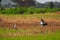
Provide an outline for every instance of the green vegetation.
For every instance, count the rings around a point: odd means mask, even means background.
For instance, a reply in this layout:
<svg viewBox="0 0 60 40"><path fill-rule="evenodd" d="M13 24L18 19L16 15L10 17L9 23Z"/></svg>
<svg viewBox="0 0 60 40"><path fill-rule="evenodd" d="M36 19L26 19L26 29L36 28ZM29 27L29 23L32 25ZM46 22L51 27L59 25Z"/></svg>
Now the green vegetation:
<svg viewBox="0 0 60 40"><path fill-rule="evenodd" d="M54 35L50 34L52 35L41 36L43 35L31 36L24 36L18 37L20 36L16 37L1 37L0 40L60 40L60 35L59 37L60 34L56 33L58 34L52 34Z"/></svg>
<svg viewBox="0 0 60 40"><path fill-rule="evenodd" d="M16 8L3 8L5 9L1 8L0 10L0 14L28 14L39 13L39 14L42 13L46 13L53 12L60 11L60 8L51 8L53 9L49 8L41 8L29 7L18 7Z"/></svg>
<svg viewBox="0 0 60 40"><path fill-rule="evenodd" d="M45 18L50 19L48 18L53 19L59 19L60 18L60 14L52 13L47 13L43 14L22 14L24 15L18 14L8 14L10 15L6 14L0 14L0 17L5 18L21 18L21 17L25 19L30 18L28 19L33 18L34 18L34 17L38 19L43 18L47 19Z"/></svg>
<svg viewBox="0 0 60 40"><path fill-rule="evenodd" d="M39 34L34 36L33 34L32 36L30 35L18 36L6 36L11 33L13 34L13 33L17 34L18 32L23 33L21 32L26 32L26 30L24 31L25 30L20 30L8 29L1 29L0 27L0 40L60 40L60 31L49 33L51 34L46 33L48 34Z"/></svg>

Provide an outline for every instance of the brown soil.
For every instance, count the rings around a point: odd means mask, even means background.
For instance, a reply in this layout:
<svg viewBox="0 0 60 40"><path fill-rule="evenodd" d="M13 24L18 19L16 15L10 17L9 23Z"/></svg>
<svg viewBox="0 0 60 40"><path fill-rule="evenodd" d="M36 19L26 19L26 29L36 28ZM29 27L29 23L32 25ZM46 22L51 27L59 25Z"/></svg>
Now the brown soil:
<svg viewBox="0 0 60 40"><path fill-rule="evenodd" d="M50 33L50 32L54 32L55 31L60 30L60 18L59 20L57 19L44 19L46 23L47 21L47 25L42 27L41 25L40 27L40 19L35 19L37 18L33 19L28 20L30 19L21 19L21 20L17 18L18 19L14 19L8 18L9 19L5 18L5 19L2 18L0 22L0 27L5 28L13 28L13 27L16 22L17 26L16 25L17 29L25 29L30 30L29 33L37 34L38 32L43 33L47 32L46 31Z"/></svg>

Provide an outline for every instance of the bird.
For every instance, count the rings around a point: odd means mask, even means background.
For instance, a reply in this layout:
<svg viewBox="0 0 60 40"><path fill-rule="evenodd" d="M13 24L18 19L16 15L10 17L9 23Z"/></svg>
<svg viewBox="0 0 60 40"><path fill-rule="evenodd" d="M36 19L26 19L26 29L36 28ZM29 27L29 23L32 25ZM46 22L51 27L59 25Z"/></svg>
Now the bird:
<svg viewBox="0 0 60 40"><path fill-rule="evenodd" d="M14 29L16 29L17 31L17 26L15 22L14 24Z"/></svg>
<svg viewBox="0 0 60 40"><path fill-rule="evenodd" d="M40 25L43 26L45 25L45 23L43 19L41 19Z"/></svg>

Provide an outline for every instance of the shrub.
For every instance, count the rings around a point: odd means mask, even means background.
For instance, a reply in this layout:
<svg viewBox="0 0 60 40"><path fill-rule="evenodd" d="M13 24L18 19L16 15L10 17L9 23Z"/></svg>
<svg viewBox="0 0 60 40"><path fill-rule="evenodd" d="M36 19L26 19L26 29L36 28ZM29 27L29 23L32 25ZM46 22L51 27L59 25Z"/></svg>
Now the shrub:
<svg viewBox="0 0 60 40"><path fill-rule="evenodd" d="M60 8L52 8L54 9L48 8L41 8L29 7L19 7L15 8L5 8L1 10L0 11L1 14L25 14L23 13L27 14L40 13L44 13L53 12L60 11Z"/></svg>

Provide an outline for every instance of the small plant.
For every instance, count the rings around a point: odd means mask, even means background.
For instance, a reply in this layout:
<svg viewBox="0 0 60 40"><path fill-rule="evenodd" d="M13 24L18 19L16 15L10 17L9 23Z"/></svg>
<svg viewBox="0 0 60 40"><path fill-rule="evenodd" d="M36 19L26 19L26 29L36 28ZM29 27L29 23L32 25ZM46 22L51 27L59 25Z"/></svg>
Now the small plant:
<svg viewBox="0 0 60 40"><path fill-rule="evenodd" d="M45 10L44 9L39 12L44 13L45 13Z"/></svg>
<svg viewBox="0 0 60 40"><path fill-rule="evenodd" d="M24 11L22 10L21 9L20 14L24 14Z"/></svg>
<svg viewBox="0 0 60 40"><path fill-rule="evenodd" d="M32 10L30 13L31 14L33 14Z"/></svg>

